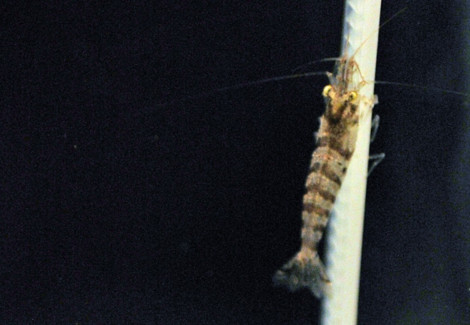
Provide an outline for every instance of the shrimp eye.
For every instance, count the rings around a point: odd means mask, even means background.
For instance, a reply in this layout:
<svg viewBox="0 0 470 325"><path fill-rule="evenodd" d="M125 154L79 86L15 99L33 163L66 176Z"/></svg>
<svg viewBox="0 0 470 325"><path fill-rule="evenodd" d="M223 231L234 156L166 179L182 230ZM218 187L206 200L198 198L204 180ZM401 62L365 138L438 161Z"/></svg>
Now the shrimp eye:
<svg viewBox="0 0 470 325"><path fill-rule="evenodd" d="M348 100L349 98L349 101L353 101L358 97L358 93L355 91L351 91L353 92L350 92L349 96Z"/></svg>
<svg viewBox="0 0 470 325"><path fill-rule="evenodd" d="M331 85L326 85L328 86L325 86L322 92L323 97L330 97L328 96L330 91L331 91L332 87Z"/></svg>

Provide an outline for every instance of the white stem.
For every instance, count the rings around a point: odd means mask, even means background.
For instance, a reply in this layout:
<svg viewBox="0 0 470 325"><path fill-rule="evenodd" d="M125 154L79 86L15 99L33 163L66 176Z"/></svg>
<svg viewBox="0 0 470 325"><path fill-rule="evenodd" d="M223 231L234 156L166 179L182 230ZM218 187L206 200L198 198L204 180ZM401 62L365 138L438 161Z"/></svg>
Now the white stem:
<svg viewBox="0 0 470 325"><path fill-rule="evenodd" d="M327 239L327 272L332 284L327 296L323 299L322 312L322 324L327 325L337 324L346 325L354 325L357 321L357 316L362 240L369 148L372 109L374 102L373 96L374 85L380 12L381 0L346 0L342 54L351 57L354 53L354 59L357 63L361 74L354 74L352 84L356 85L365 80L366 84L357 87L361 96L359 132L355 150L346 176L336 201L333 215L330 222Z"/></svg>

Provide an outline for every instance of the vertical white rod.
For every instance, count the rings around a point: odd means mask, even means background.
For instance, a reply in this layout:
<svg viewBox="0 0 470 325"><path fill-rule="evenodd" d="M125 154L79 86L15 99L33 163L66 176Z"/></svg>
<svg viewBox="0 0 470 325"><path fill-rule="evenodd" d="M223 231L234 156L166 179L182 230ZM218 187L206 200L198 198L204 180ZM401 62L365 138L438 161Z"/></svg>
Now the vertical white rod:
<svg viewBox="0 0 470 325"><path fill-rule="evenodd" d="M357 321L357 316L362 240L367 175L372 109L374 102L374 84L381 0L347 0L345 7L342 50L342 56L352 57L357 63L361 74L357 73L353 76L351 89L358 89L361 96L360 109L361 115L358 138L348 171L336 201L333 215L330 222L327 239L327 272L332 282L330 290L323 301L321 323L325 325L355 325ZM368 81L363 85L359 85L362 80Z"/></svg>

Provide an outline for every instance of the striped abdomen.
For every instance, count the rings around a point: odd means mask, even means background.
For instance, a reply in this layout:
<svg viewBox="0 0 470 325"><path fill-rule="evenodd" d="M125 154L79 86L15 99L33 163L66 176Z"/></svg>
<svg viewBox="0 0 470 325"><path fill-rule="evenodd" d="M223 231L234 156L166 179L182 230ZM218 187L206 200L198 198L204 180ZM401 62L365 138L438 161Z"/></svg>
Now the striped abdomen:
<svg viewBox="0 0 470 325"><path fill-rule="evenodd" d="M299 252L284 265L274 276L274 282L289 287L292 291L304 287L308 287L315 296L320 297L325 294L326 288L330 282L326 273L325 268L318 255L317 246L322 237L328 221L329 216L346 173L348 165L354 151L356 142L359 117L358 109L358 94L353 91L348 92L337 85L327 85L323 92L326 104L326 110L320 121L320 127L317 137L317 149L314 151L306 184L307 191L303 198L303 206L302 217L303 223L301 234L302 243Z"/></svg>
<svg viewBox="0 0 470 325"><path fill-rule="evenodd" d="M317 245L320 240L327 225L329 215L333 207L335 200L344 178L353 152L351 148L343 147L340 142L336 140L333 135L319 135L317 142L317 149L314 151L306 184L307 193L303 196L303 205L302 218L303 222L302 233L302 249L309 249L316 252Z"/></svg>
<svg viewBox="0 0 470 325"><path fill-rule="evenodd" d="M322 237L328 221L329 216L347 170L354 148L343 147L333 136L322 135L320 131L317 142L318 148L314 151L306 184L307 191L303 198L303 207L302 216L303 224L301 232L301 238L302 242L300 251L274 275L274 283L289 287L293 291L303 287L308 287L315 296L320 297L324 294L326 287L330 282L323 264L318 255L317 246Z"/></svg>
<svg viewBox="0 0 470 325"><path fill-rule="evenodd" d="M356 144L359 115L357 109L357 94L353 92L342 92L328 85L323 92L326 103L326 110L320 121L320 127L317 137L317 149L314 151L306 184L307 192L303 197L302 226L302 244L298 253L285 264L274 276L274 283L289 287L292 291L305 287L309 288L315 296L320 297L324 295L330 282L326 273L325 267L321 261L317 249L318 243L322 237L328 222L328 218L332 209L345 175Z"/></svg>

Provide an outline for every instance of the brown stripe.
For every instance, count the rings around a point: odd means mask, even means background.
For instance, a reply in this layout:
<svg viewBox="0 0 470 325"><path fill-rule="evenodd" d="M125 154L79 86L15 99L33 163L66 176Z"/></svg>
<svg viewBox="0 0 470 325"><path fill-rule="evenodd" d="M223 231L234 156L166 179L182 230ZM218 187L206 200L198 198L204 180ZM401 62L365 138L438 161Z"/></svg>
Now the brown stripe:
<svg viewBox="0 0 470 325"><path fill-rule="evenodd" d="M319 137L317 140L317 147L326 147L329 149L335 150L336 151L343 157L347 160L349 160L354 152L352 152L346 149L342 148L341 143L332 137L330 136L325 136L323 137Z"/></svg>
<svg viewBox="0 0 470 325"><path fill-rule="evenodd" d="M328 185L324 183L326 182L325 180L321 186L319 183L313 183L311 182L306 185L307 193L312 193L309 195L313 195L313 196L317 195L321 196L324 200L329 201L332 203L336 202L335 201L336 193L331 193L324 188Z"/></svg>
<svg viewBox="0 0 470 325"><path fill-rule="evenodd" d="M335 202L335 197L337 196L333 194L326 190L321 186L318 184L312 184L314 185L309 185L307 188L308 190L313 192L321 196L324 200L329 201L333 203Z"/></svg>
<svg viewBox="0 0 470 325"><path fill-rule="evenodd" d="M322 208L317 205L313 203L304 203L303 208L303 210L309 213L313 213L318 216L328 216L330 212L329 210Z"/></svg>
<svg viewBox="0 0 470 325"><path fill-rule="evenodd" d="M341 177L336 174L334 170L329 167L329 164L323 164L320 173L321 174L333 182L341 186L342 182L342 181Z"/></svg>
<svg viewBox="0 0 470 325"><path fill-rule="evenodd" d="M313 231L318 231L323 232L326 227L326 225L322 223L316 223L318 224L314 224L313 227Z"/></svg>
<svg viewBox="0 0 470 325"><path fill-rule="evenodd" d="M310 168L309 173L313 172L317 172L320 168L323 165L319 162L315 162Z"/></svg>
<svg viewBox="0 0 470 325"><path fill-rule="evenodd" d="M352 156L353 152L346 149L344 149L339 147L337 148L332 148L335 150L342 156L347 160L351 160L350 159Z"/></svg>

